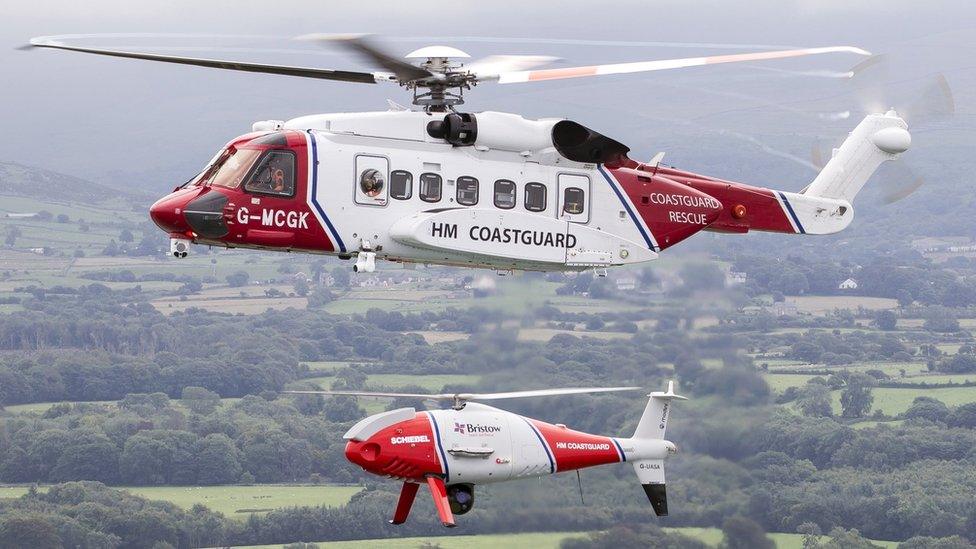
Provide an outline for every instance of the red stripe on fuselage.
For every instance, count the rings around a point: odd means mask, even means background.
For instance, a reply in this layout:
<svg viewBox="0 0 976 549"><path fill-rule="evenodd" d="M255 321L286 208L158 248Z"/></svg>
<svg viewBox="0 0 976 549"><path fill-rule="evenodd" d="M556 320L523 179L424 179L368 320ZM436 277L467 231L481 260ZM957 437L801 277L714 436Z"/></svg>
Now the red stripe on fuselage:
<svg viewBox="0 0 976 549"><path fill-rule="evenodd" d="M773 191L769 189L716 179L670 168L661 168L657 171L668 178L714 197L724 205L720 214L708 229L735 232L745 232L751 230L792 233L796 233L786 212ZM740 219L734 217L731 212L736 205L743 205L746 210L746 215Z"/></svg>
<svg viewBox="0 0 976 549"><path fill-rule="evenodd" d="M563 471L619 462L621 458L614 442L610 437L600 436L572 430L536 420L529 419L546 441L556 463L556 471Z"/></svg>

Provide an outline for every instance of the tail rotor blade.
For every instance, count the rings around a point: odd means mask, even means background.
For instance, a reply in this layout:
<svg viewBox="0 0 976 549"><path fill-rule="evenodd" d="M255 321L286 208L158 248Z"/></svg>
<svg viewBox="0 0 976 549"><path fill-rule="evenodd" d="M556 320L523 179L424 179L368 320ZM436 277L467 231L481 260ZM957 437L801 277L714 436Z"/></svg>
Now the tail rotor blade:
<svg viewBox="0 0 976 549"><path fill-rule="evenodd" d="M881 175L886 178L881 182L884 189L882 193L881 202L886 205L894 203L906 198L918 190L925 182L924 178L919 176L907 165L903 163L896 163L886 170Z"/></svg>

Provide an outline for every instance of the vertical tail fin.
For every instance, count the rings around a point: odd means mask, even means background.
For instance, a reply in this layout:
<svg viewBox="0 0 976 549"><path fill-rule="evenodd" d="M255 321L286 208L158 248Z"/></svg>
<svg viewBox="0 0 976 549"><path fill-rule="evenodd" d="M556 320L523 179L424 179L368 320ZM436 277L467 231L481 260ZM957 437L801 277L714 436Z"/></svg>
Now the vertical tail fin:
<svg viewBox="0 0 976 549"><path fill-rule="evenodd" d="M687 398L674 393L674 382L669 380L667 391L663 392L656 391L649 394L649 400L633 436L636 439L660 439L664 438L669 417L671 400L687 400Z"/></svg>
<svg viewBox="0 0 976 549"><path fill-rule="evenodd" d="M632 439L637 447L643 441L664 439L669 418L672 400L687 400L687 398L674 393L674 381L669 381L666 392L653 392L649 394L649 400ZM657 516L668 516L668 511L664 467L664 459L658 454L654 457L633 460L634 470ZM674 451L674 445L664 440L663 447L668 454ZM660 442L655 446L661 446Z"/></svg>
<svg viewBox="0 0 976 549"><path fill-rule="evenodd" d="M849 135L842 145L834 151L833 155L815 179L801 194L812 197L843 200L851 202L878 167L885 161L894 159L909 148L911 141L906 122L892 110L884 114L869 114Z"/></svg>

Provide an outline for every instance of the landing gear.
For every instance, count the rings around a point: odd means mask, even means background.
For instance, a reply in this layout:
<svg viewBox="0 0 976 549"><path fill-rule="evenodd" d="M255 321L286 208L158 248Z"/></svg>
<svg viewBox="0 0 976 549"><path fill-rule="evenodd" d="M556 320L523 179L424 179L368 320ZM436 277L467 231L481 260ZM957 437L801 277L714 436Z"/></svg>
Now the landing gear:
<svg viewBox="0 0 976 549"><path fill-rule="evenodd" d="M353 271L357 273L364 272L371 273L375 271L375 252L359 252L356 262L353 267Z"/></svg>
<svg viewBox="0 0 976 549"><path fill-rule="evenodd" d="M188 254L191 241L185 238L171 237L170 240L170 251L175 258L185 258Z"/></svg>
<svg viewBox="0 0 976 549"><path fill-rule="evenodd" d="M357 273L365 272L370 273L375 272L375 261L376 253L370 241L365 238L361 240L360 249L357 255L356 263L353 267L353 271ZM376 248L378 251L379 247Z"/></svg>

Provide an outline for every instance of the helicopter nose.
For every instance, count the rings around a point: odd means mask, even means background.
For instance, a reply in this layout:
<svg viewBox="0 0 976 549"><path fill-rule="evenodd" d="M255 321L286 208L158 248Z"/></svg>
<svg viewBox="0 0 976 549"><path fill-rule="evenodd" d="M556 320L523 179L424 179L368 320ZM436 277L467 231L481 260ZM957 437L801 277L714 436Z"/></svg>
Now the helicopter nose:
<svg viewBox="0 0 976 549"><path fill-rule="evenodd" d="M200 188L190 187L173 192L156 201L149 209L149 214L154 223L164 231L171 233L184 233L192 229L184 214L188 204L201 193Z"/></svg>
<svg viewBox="0 0 976 549"><path fill-rule="evenodd" d="M180 197L174 196L175 193L162 198L156 202L149 208L149 214L154 223L164 231L171 233L184 232L189 228L182 214L186 201L184 197Z"/></svg>

